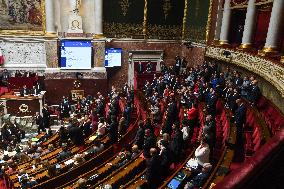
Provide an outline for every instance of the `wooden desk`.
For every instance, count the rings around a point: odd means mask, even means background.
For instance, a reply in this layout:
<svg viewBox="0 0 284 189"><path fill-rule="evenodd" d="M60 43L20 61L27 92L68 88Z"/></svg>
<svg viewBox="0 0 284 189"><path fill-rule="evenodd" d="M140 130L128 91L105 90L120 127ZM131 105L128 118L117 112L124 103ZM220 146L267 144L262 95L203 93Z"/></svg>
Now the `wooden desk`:
<svg viewBox="0 0 284 189"><path fill-rule="evenodd" d="M4 113L14 115L18 117L29 116L34 116L36 112L38 112L42 115L42 110L44 102L44 94L39 96L28 96L22 97L10 94L6 94L1 96L0 97L0 103L1 103L5 106L4 109Z"/></svg>

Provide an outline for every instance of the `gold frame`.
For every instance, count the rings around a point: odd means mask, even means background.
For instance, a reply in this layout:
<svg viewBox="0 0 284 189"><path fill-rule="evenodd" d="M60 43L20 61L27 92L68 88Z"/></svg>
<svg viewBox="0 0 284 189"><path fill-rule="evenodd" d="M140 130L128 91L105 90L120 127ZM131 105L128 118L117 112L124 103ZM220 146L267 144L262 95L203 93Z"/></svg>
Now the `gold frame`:
<svg viewBox="0 0 284 189"><path fill-rule="evenodd" d="M41 0L41 5L42 21L42 30L35 31L29 30L2 30L0 27L0 35L22 35L39 36L44 36L46 32L46 19L45 4L45 0Z"/></svg>
<svg viewBox="0 0 284 189"><path fill-rule="evenodd" d="M208 44L210 36L211 29L212 23L212 12L213 4L213 0L210 0L209 8L208 13L207 21L205 39L205 43Z"/></svg>
<svg viewBox="0 0 284 189"><path fill-rule="evenodd" d="M79 95L81 100L84 96L84 90L71 90L71 99L75 101L76 100Z"/></svg>

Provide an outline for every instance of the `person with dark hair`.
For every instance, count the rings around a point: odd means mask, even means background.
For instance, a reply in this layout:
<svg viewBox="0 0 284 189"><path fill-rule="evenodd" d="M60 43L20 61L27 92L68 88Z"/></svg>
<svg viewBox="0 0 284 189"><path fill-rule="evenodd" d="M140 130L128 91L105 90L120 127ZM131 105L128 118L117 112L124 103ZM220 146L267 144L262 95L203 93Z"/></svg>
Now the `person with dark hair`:
<svg viewBox="0 0 284 189"><path fill-rule="evenodd" d="M69 129L69 136L74 145L79 146L83 145L84 144L84 140L83 133L82 129L76 125L78 123L72 123Z"/></svg>
<svg viewBox="0 0 284 189"><path fill-rule="evenodd" d="M135 139L135 143L138 147L141 151L144 141L144 137L145 133L144 122L140 120L138 123L138 128Z"/></svg>
<svg viewBox="0 0 284 189"><path fill-rule="evenodd" d="M180 156L182 151L184 141L183 140L183 134L179 127L179 123L177 122L172 125L173 133L172 138L171 149L172 153L173 151L174 159L176 162L179 161Z"/></svg>
<svg viewBox="0 0 284 189"><path fill-rule="evenodd" d="M118 138L118 126L117 117L115 116L111 116L111 122L108 128L109 135L110 139L110 143L113 144L117 142Z"/></svg>
<svg viewBox="0 0 284 189"><path fill-rule="evenodd" d="M43 117L42 115L43 119L43 124L45 128L49 128L50 124L50 114L49 109L47 104L44 104L44 106L42 110Z"/></svg>
<svg viewBox="0 0 284 189"><path fill-rule="evenodd" d="M240 148L242 145L243 128L246 118L246 108L244 104L241 99L238 99L237 98L236 103L238 106L238 108L236 110L234 115L235 119L235 120L237 131L236 144L240 145Z"/></svg>
<svg viewBox="0 0 284 189"><path fill-rule="evenodd" d="M161 166L160 161L160 159L157 152L156 148L151 148L150 151L150 157L146 162L146 167L147 165L146 172L146 176L147 184L149 189L156 189L158 185L160 170Z"/></svg>
<svg viewBox="0 0 284 189"><path fill-rule="evenodd" d="M38 134L40 134L40 131L45 132L45 129L43 121L43 117L38 113L40 112L36 112L35 118L36 122L36 123L38 126Z"/></svg>
<svg viewBox="0 0 284 189"><path fill-rule="evenodd" d="M207 179L210 175L210 172L212 168L212 165L209 163L204 163L201 172L199 173L195 176L185 185L184 189L192 189L202 187L204 183L205 183Z"/></svg>
<svg viewBox="0 0 284 189"><path fill-rule="evenodd" d="M68 118L70 117L70 113L71 107L70 103L67 97L63 96L62 101L59 106L60 113L60 117L61 119Z"/></svg>
<svg viewBox="0 0 284 189"><path fill-rule="evenodd" d="M58 161L64 161L62 160L66 159L71 156L71 153L68 149L66 145L63 145L62 147L62 151L59 153L57 157Z"/></svg>
<svg viewBox="0 0 284 189"><path fill-rule="evenodd" d="M65 143L67 143L69 138L69 134L67 129L63 126L61 126L59 130L59 134L60 138L59 141L60 139L60 144Z"/></svg>
<svg viewBox="0 0 284 189"><path fill-rule="evenodd" d="M156 147L156 139L154 135L152 134L154 133L151 133L150 129L146 129L145 132L143 147L143 154L145 158L149 158L150 156L150 149Z"/></svg>
<svg viewBox="0 0 284 189"><path fill-rule="evenodd" d="M256 103L259 99L261 95L261 92L257 84L258 82L257 80L253 80L251 83L251 85L250 90L248 94L248 98L251 104L253 105L257 104Z"/></svg>
<svg viewBox="0 0 284 189"><path fill-rule="evenodd" d="M160 155L161 168L163 171L161 173L163 178L164 177L165 177L170 169L171 164L173 159L172 154L169 148L169 143L167 141L163 140L160 141L160 147L159 145L160 151L159 157Z"/></svg>
<svg viewBox="0 0 284 189"><path fill-rule="evenodd" d="M188 108L188 113L187 111L188 117L189 125L195 127L197 125L198 117L198 111L195 104L193 103L191 103L191 106L189 110Z"/></svg>

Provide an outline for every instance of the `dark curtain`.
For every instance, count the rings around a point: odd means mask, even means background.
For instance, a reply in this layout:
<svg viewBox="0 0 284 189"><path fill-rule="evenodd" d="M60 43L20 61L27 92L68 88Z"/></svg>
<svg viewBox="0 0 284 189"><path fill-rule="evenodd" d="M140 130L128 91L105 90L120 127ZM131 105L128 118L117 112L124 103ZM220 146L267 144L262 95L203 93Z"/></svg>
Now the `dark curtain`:
<svg viewBox="0 0 284 189"><path fill-rule="evenodd" d="M254 41L254 47L258 49L262 49L265 44L267 34L270 20L271 12L271 10L259 10L257 14L256 29L256 31Z"/></svg>
<svg viewBox="0 0 284 189"><path fill-rule="evenodd" d="M242 38L245 22L246 14L246 10L233 10L231 18L230 33L229 39L229 43L233 45L233 46L237 46L241 44L242 40Z"/></svg>

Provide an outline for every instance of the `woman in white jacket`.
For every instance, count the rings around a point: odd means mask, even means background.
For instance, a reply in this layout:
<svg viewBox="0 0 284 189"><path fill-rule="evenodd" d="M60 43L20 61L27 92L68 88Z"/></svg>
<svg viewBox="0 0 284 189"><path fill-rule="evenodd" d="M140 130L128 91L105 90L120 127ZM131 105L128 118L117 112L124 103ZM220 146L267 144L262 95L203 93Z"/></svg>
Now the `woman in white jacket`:
<svg viewBox="0 0 284 189"><path fill-rule="evenodd" d="M197 171L201 169L205 163L209 163L209 159L210 149L208 144L207 143L205 138L202 138L201 143L195 151L195 158L191 158L187 163L187 167L192 171Z"/></svg>
<svg viewBox="0 0 284 189"><path fill-rule="evenodd" d="M209 158L210 150L209 146L206 142L204 138L203 140L202 138L201 143L195 151L195 157L198 164L198 165L203 166L204 163L209 163Z"/></svg>

